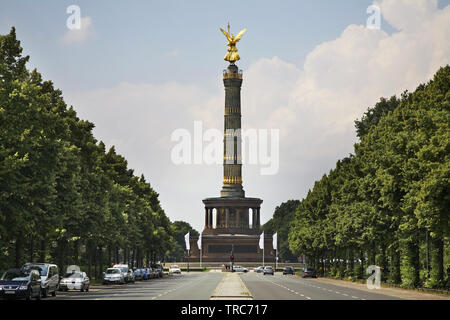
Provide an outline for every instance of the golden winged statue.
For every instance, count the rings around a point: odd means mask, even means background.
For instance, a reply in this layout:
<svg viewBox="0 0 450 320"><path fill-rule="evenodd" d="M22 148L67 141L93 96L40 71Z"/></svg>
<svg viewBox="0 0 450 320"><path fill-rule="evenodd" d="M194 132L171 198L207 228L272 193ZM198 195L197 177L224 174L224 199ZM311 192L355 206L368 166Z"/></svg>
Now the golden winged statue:
<svg viewBox="0 0 450 320"><path fill-rule="evenodd" d="M228 32L220 28L221 32L225 35L228 41L228 51L224 58L225 61L229 61L232 65L236 61L240 60L240 59L236 45L236 44L241 38L244 33L245 33L246 29L241 30L237 35L236 37L231 33L230 32L230 26L228 22Z"/></svg>

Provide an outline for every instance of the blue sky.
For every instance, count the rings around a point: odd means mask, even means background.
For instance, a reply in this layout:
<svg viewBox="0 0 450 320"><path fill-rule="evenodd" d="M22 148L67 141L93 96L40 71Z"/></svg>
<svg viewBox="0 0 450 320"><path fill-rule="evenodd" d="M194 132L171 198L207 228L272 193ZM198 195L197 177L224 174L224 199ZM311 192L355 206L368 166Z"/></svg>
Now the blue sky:
<svg viewBox="0 0 450 320"><path fill-rule="evenodd" d="M226 49L223 35L219 32L219 27L224 28L229 20L235 33L245 27L248 31L238 47L243 54L239 66L245 70L250 62L262 57L277 56L288 62L301 65L307 53L323 41L336 38L349 23L362 24L367 20L366 8L372 1L275 1L76 1L1 1L0 12L0 32L6 33L12 24L16 25L18 37L23 41L25 53L31 55L31 63L61 88L87 88L112 86L120 81L144 82L156 82L176 79L181 82L207 82L227 64L222 60ZM92 17L92 27L96 35L95 40L78 45L64 45L59 40L67 30L65 24L67 18L66 9L72 3L81 7L81 15Z"/></svg>
<svg viewBox="0 0 450 320"><path fill-rule="evenodd" d="M301 199L320 177L334 167L337 160L351 154L355 141L354 120L382 97L386 97L416 88L418 84L429 80L439 67L450 63L450 0L381 0L375 3L381 7L382 22L380 31L366 29L367 7L373 3L365 0L341 1L101 1L12 1L0 0L0 33L7 33L13 25L26 54L31 56L29 67L34 67L61 89L67 103L74 106L80 117L95 123L94 135L124 155L137 175L144 173L158 193L163 207L171 220L186 220L199 231L203 229L203 198L219 196L222 178L222 165L174 165L170 156L174 143L169 139L174 130L184 128L192 131L194 121L202 121L205 128L223 129L223 84L220 76L227 64L223 59L227 49L225 38L218 29L230 23L234 35L245 27L247 31L238 45L241 60L236 63L244 72L242 95L242 128L280 129L280 170L276 175L262 176L258 165L244 165L243 176L246 196L263 198L261 214L263 223L271 217L276 206L289 199ZM80 6L84 29L74 39L66 26L66 8L73 4Z"/></svg>

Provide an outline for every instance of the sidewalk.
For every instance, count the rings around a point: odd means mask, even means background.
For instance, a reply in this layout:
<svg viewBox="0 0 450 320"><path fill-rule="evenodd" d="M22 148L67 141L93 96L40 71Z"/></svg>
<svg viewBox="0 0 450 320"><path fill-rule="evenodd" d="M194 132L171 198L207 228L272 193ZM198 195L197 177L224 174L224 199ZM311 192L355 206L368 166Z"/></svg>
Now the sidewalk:
<svg viewBox="0 0 450 320"><path fill-rule="evenodd" d="M416 300L450 300L450 296L446 295L436 294L421 292L415 290L407 289L384 287L379 288L381 289L368 289L366 284L358 283L342 280L326 278L319 278L311 280L330 284L338 286L351 288L371 292L383 294L403 299Z"/></svg>
<svg viewBox="0 0 450 320"><path fill-rule="evenodd" d="M253 299L249 291L241 279L238 273L225 272L223 278L214 291L211 296L209 300L251 300Z"/></svg>

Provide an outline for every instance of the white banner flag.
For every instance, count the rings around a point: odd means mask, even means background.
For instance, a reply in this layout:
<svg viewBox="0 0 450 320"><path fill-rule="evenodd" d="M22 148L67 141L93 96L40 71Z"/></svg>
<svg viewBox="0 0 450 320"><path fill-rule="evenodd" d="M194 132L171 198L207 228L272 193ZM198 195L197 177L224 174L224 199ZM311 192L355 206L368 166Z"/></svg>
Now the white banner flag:
<svg viewBox="0 0 450 320"><path fill-rule="evenodd" d="M201 233L197 242L198 248L200 251L202 248L202 235Z"/></svg>
<svg viewBox="0 0 450 320"><path fill-rule="evenodd" d="M185 238L186 250L190 250L190 236L189 231L185 236Z"/></svg>
<svg viewBox="0 0 450 320"><path fill-rule="evenodd" d="M274 250L277 250L277 234L276 232L273 236L273 246Z"/></svg>
<svg viewBox="0 0 450 320"><path fill-rule="evenodd" d="M264 232L263 232L260 237L259 243L259 247L262 249L264 249Z"/></svg>

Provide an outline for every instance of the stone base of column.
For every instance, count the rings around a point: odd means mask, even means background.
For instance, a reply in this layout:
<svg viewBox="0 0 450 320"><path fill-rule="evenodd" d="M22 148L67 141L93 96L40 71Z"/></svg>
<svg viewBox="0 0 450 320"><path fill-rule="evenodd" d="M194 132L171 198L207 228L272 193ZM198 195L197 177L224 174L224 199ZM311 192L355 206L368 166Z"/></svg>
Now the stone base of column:
<svg viewBox="0 0 450 320"><path fill-rule="evenodd" d="M224 184L220 193L220 196L223 197L241 198L245 198L245 192L243 189L242 185L238 184Z"/></svg>

